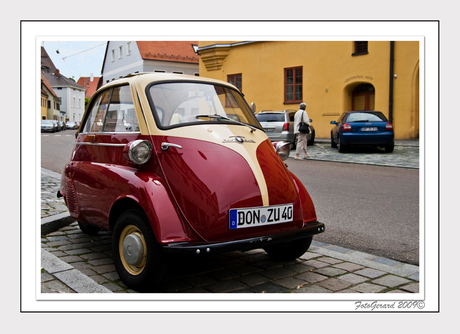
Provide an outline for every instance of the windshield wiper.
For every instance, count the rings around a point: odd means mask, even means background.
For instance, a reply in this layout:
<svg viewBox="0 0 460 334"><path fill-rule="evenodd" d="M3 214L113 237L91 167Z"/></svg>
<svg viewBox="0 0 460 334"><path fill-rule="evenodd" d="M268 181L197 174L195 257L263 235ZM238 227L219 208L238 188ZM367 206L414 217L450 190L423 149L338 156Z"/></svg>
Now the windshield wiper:
<svg viewBox="0 0 460 334"><path fill-rule="evenodd" d="M210 118L227 120L228 121L251 128L251 132L253 132L257 130L258 128L255 127L246 123L240 122L222 115L214 114L215 115L198 114L200 115L196 115L195 118Z"/></svg>

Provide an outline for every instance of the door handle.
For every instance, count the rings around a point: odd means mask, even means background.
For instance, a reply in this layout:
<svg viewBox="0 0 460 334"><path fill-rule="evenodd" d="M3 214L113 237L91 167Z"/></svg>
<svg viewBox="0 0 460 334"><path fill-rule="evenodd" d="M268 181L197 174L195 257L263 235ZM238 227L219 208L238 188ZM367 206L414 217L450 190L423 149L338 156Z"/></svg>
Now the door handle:
<svg viewBox="0 0 460 334"><path fill-rule="evenodd" d="M178 149L182 149L182 146L181 146L177 144L163 142L161 145L161 149L164 151L167 151L170 147L174 147Z"/></svg>

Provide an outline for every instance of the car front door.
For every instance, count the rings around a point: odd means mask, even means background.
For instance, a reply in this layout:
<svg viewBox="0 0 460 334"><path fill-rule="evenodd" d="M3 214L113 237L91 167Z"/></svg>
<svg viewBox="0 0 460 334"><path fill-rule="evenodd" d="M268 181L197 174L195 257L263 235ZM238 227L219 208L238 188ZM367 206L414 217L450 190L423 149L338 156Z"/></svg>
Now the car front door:
<svg viewBox="0 0 460 334"><path fill-rule="evenodd" d="M109 211L116 198L123 192L121 185L127 182L120 173L120 168L129 164L123 155L123 150L127 143L140 138L139 124L134 107L130 86L122 85L109 88L99 93L92 101L83 121L83 125L75 143L72 161L75 165L75 184L77 201L81 215L89 223L105 228L107 227Z"/></svg>

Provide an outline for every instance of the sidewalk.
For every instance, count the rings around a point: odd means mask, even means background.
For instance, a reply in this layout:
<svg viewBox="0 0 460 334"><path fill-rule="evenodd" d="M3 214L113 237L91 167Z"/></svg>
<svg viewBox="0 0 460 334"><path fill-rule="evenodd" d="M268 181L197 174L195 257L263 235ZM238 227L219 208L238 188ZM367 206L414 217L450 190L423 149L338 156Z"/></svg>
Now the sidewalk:
<svg viewBox="0 0 460 334"><path fill-rule="evenodd" d="M309 146L307 148L309 160L315 160L335 162L362 164L380 166L419 169L419 140L399 140L395 141L395 148L393 153L386 153L381 149L376 149L372 148L356 150L344 153L339 153L337 148L331 148L330 139L319 138L315 140L315 145ZM295 158L295 148L290 153L290 158Z"/></svg>
<svg viewBox="0 0 460 334"><path fill-rule="evenodd" d="M295 261L281 262L272 260L260 249L244 252L232 252L200 258L174 258L169 269L169 274L163 285L159 286L155 292L172 293L372 293L419 293L419 267L333 245L313 241L309 251ZM56 195L60 182L60 175L42 168L42 201L41 220L42 226L41 253L41 285L42 293L137 293L127 288L118 277L111 257L111 233L102 231L96 236L89 236L82 233L77 224L69 215L62 198L58 199ZM413 168L413 156L418 155L418 141L397 143L398 148L412 148L413 154L409 154L403 167ZM327 144L327 140L318 139L316 144L308 149L319 148ZM353 155L343 154L349 157Z"/></svg>

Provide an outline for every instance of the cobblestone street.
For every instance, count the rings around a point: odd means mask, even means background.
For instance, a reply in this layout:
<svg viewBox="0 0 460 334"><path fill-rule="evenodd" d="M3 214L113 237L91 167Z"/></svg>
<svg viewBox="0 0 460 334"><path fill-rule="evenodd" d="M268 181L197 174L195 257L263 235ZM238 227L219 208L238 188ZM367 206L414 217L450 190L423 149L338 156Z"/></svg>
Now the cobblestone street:
<svg viewBox="0 0 460 334"><path fill-rule="evenodd" d="M171 257L168 268L169 272L164 284L155 288L152 292L163 293L338 293L415 293L419 291L418 267L383 258L378 257L331 245L313 242L311 249L296 261L275 261L270 259L263 250L259 249L245 252L232 252L206 257ZM42 237L42 249L69 265L69 270L76 269L111 292L118 293L136 293L123 284L117 274L112 260L111 247L111 233L101 231L98 236L89 236L82 233L76 222L68 226ZM58 292L62 285L66 292L74 292L46 272L42 272L42 292ZM77 293L81 285L77 281L73 286ZM65 279L65 271L57 275Z"/></svg>
<svg viewBox="0 0 460 334"><path fill-rule="evenodd" d="M244 252L233 252L203 257L170 257L167 276L162 286L157 286L153 292L162 293L419 293L419 267L345 248L313 241L309 251L296 261L273 261L261 249ZM86 292L119 293L137 293L126 287L119 278L112 260L111 237L110 232L101 232L96 236L90 236L82 233L76 221L44 234L41 239L42 255L42 271L41 276L43 293L79 293ZM350 153L339 153L325 140L319 140L315 145L308 148L309 159L410 168L419 168L419 144L396 145L394 153L388 154L373 150L362 150ZM62 198L56 198L60 185L60 175L42 168L41 207L42 229L44 221L68 215L67 209Z"/></svg>

